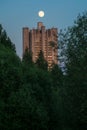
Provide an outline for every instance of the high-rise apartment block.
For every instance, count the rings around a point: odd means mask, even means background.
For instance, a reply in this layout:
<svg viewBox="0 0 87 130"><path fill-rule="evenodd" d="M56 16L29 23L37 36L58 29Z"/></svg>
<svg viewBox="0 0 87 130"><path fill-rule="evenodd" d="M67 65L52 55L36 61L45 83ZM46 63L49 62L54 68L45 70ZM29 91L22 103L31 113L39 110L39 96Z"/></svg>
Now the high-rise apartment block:
<svg viewBox="0 0 87 130"><path fill-rule="evenodd" d="M48 62L48 67L52 67L51 66L54 62L54 64L58 64L58 38L57 34L58 36L57 28L46 29L42 22L38 22L37 25L37 29L32 29L32 30L26 27L23 28L23 54L24 54L26 49L28 49L31 53L32 51L32 58L34 59L31 59L35 62L37 59L40 51L42 51L44 55L45 60Z"/></svg>

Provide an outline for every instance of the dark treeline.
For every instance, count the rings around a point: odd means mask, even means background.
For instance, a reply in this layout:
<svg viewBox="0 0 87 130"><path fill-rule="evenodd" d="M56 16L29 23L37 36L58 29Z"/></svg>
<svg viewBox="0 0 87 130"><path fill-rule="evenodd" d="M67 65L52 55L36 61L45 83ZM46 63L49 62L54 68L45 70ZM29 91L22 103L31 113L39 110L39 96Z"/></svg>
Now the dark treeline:
<svg viewBox="0 0 87 130"><path fill-rule="evenodd" d="M60 31L59 38L59 49L61 49L61 53L59 58L64 62L64 66L63 70L57 65L53 65L52 69L48 70L47 62L45 61L43 56L43 52L40 52L39 56L35 64L32 61L32 54L26 50L22 60L18 57L16 53L14 44L12 43L10 39L7 35L5 31L0 24L0 129L3 130L87 130L87 12L82 13L84 14L78 16L73 26L64 31Z"/></svg>

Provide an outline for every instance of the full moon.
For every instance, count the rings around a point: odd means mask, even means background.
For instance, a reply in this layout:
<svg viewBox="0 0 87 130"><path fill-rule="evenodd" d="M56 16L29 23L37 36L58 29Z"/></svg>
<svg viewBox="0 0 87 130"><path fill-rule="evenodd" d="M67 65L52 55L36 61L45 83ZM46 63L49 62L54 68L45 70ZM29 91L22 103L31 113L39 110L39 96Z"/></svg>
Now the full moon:
<svg viewBox="0 0 87 130"><path fill-rule="evenodd" d="M38 14L39 17L44 17L44 11L39 11Z"/></svg>

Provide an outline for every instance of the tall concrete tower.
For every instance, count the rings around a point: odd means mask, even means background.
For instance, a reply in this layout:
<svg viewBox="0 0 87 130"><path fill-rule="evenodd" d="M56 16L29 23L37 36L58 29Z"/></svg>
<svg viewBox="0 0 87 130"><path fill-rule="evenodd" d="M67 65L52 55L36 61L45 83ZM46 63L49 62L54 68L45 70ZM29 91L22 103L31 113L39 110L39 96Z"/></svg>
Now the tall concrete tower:
<svg viewBox="0 0 87 130"><path fill-rule="evenodd" d="M28 28L27 27L23 28L23 54L24 54L26 49L27 49L32 52L32 57L34 62L36 62L37 59L39 54L39 53L41 49L44 55L44 57L48 63L48 67L50 68L53 63L58 64L58 38L57 34L58 36L57 28L46 29L42 22L38 22L37 25L37 29L33 29L31 30Z"/></svg>

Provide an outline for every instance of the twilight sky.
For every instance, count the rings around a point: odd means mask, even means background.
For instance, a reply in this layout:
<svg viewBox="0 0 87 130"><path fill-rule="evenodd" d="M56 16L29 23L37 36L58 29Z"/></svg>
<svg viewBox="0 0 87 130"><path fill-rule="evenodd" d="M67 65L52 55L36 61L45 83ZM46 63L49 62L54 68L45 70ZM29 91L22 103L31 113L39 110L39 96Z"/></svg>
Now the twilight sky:
<svg viewBox="0 0 87 130"><path fill-rule="evenodd" d="M28 27L32 29L32 28L36 28L37 24L39 21L43 22L46 27L47 28L56 27L59 29L57 30L63 29L69 26L72 26L74 21L79 13L81 13L87 10L87 0L0 0L0 23L6 31L8 35L11 39L14 44L15 42L17 53L21 58L22 54L22 27L28 26ZM45 12L45 16L42 18L38 17L38 11L39 11L42 10Z"/></svg>

